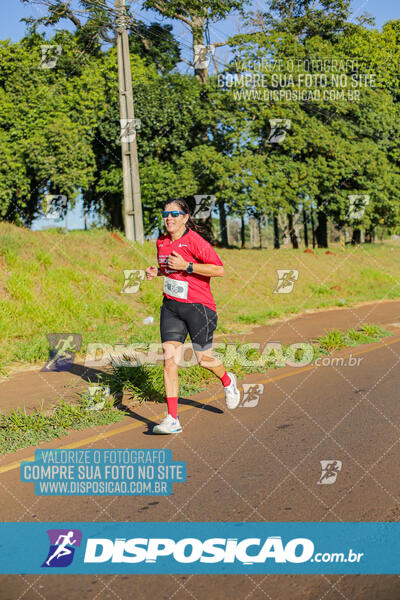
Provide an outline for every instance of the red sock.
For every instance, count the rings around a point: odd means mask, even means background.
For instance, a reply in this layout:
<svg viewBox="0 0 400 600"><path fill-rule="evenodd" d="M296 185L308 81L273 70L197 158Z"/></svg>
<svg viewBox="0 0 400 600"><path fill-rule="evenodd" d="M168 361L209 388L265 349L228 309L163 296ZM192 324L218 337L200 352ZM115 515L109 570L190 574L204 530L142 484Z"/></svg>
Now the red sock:
<svg viewBox="0 0 400 600"><path fill-rule="evenodd" d="M168 407L168 414L170 414L175 420L177 417L178 401L178 397L167 397L166 399Z"/></svg>
<svg viewBox="0 0 400 600"><path fill-rule="evenodd" d="M229 386L231 382L231 380L226 371L223 376L220 378L223 385L225 387Z"/></svg>

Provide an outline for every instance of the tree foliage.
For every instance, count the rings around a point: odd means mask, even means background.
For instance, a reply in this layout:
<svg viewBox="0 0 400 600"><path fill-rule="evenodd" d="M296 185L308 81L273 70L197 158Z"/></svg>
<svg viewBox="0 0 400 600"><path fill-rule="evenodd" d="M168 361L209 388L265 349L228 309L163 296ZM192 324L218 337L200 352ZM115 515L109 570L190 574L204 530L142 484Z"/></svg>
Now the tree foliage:
<svg viewBox="0 0 400 600"><path fill-rule="evenodd" d="M170 24L145 24L131 15L128 21L135 111L140 122L137 137L145 227L147 234L160 225L159 209L168 198L182 196L191 202L196 194L214 194L220 214L275 218L305 211L308 216L314 215L319 245L326 245L326 218L340 228L349 226L372 231L383 222L392 232L400 229L400 149L399 122L400 76L398 68L400 56L400 20L389 21L379 32L365 14L355 23L350 21L349 0L293 1L269 0L263 13L249 15L253 31L230 38L232 61L219 73L206 77L179 72L180 47ZM0 212L2 218L29 225L40 210L44 194L64 194L72 206L80 193L86 206L103 214L111 227L122 228L122 179L116 47L113 42L115 10L101 0L39 0L49 8L45 16L28 19L29 32L20 42L0 41L0 151L1 155ZM208 23L216 22L247 6L240 0L217 0L181 2L173 0L147 0L143 7L157 11L170 21L181 20L190 28L193 44L204 39ZM331 75L328 67L313 67L322 56L345 66L339 71L346 75L343 97L293 99L269 93L299 86L306 76ZM40 68L44 44L62 48L55 69ZM270 143L271 119L282 119L291 123L281 143ZM349 212L350 196L369 196L363 218L353 218ZM74 25L74 31L58 30L50 40L37 31L44 25L61 24L66 19ZM354 76L373 76L373 84L353 86ZM325 91L317 77L307 88L308 92ZM357 88L360 97L352 100L347 93ZM235 85L247 76L250 86ZM293 77L290 86L284 78ZM261 76L254 84L254 74Z"/></svg>

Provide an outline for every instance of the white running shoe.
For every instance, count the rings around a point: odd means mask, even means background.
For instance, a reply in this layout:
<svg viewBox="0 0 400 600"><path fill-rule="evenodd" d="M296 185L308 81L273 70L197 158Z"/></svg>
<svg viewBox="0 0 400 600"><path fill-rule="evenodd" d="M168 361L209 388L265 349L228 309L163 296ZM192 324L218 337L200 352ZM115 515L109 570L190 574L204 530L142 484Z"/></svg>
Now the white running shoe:
<svg viewBox="0 0 400 600"><path fill-rule="evenodd" d="M161 423L153 428L153 434L169 434L178 433L182 432L182 428L179 421L179 416L175 420L170 414L166 414L168 415L163 419Z"/></svg>
<svg viewBox="0 0 400 600"><path fill-rule="evenodd" d="M231 380L230 386L225 387L225 399L227 408L231 410L235 409L239 405L240 401L240 392L237 387L237 380L235 374L229 372L227 373Z"/></svg>

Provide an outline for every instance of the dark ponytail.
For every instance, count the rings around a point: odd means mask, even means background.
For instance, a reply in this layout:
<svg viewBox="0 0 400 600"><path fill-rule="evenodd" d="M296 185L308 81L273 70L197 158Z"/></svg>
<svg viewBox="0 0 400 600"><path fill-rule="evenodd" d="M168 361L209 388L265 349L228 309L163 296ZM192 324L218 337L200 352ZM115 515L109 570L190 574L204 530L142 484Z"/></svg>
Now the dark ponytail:
<svg viewBox="0 0 400 600"><path fill-rule="evenodd" d="M181 198L174 198L169 200L164 204L164 210L169 204L174 203L178 205L182 211L188 214L188 219L186 225L189 228L193 230L200 235L206 239L207 239L207 233L205 228L198 225L194 220L191 214L191 210L190 210L189 206L185 200Z"/></svg>

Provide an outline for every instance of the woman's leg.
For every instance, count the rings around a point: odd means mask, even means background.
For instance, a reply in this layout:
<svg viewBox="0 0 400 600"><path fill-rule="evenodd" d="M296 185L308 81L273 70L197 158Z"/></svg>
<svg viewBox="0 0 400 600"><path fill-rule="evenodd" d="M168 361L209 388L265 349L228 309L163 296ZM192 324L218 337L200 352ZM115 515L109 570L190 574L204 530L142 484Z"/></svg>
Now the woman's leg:
<svg viewBox="0 0 400 600"><path fill-rule="evenodd" d="M178 396L179 389L178 376L178 365L181 358L182 343L175 341L167 341L162 344L164 353L164 384L166 395L167 397L174 396Z"/></svg>
<svg viewBox="0 0 400 600"><path fill-rule="evenodd" d="M178 369L178 365L181 359L182 343L175 341L169 341L162 344L164 353L164 384L166 397L168 408L168 412L173 418L177 419L177 410L179 390Z"/></svg>
<svg viewBox="0 0 400 600"><path fill-rule="evenodd" d="M162 342L164 357L164 384L168 409L168 415L177 420L178 395L179 391L178 378L178 364L180 363L182 346L187 336L187 328L185 323L181 318L179 314L179 302L171 300L164 299L161 309L160 320L160 333Z"/></svg>
<svg viewBox="0 0 400 600"><path fill-rule="evenodd" d="M218 358L212 356L212 348L208 349L209 350L201 351L195 350L198 362L203 367L214 373L221 381L224 387L226 404L229 409L234 409L240 404L240 392L237 387L237 380L234 373L227 373L223 364Z"/></svg>
<svg viewBox="0 0 400 600"><path fill-rule="evenodd" d="M182 310L185 311L186 323L192 342L193 348L196 354L197 360L200 365L214 373L221 381L224 387L229 389L232 383L232 379L226 371L224 366L220 359L212 355L212 344L214 332L217 326L218 316L216 312L205 306L200 304L193 304L191 305L185 305ZM237 389L235 393L237 396Z"/></svg>
<svg viewBox="0 0 400 600"><path fill-rule="evenodd" d="M224 375L226 371L224 366L222 362L217 358L212 356L212 347L207 350L203 351L195 351L198 362L201 366L211 371L218 377L221 379Z"/></svg>

